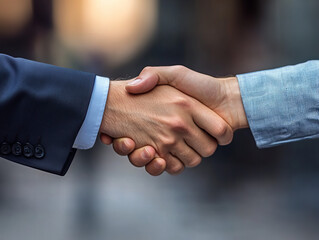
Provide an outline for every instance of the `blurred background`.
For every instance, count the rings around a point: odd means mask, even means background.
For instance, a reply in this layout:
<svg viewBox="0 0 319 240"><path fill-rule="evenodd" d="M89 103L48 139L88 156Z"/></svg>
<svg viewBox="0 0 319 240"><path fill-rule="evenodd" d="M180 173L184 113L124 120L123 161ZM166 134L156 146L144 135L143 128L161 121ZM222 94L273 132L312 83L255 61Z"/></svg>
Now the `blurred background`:
<svg viewBox="0 0 319 240"><path fill-rule="evenodd" d="M319 140L295 143L264 150L258 150L249 130L236 132L232 145L220 148L213 157L205 159L199 167L187 170L180 176L163 175L155 178L147 175L143 169L133 168L126 158L117 156L111 147L102 146L98 140L94 149L77 153L69 171L65 177L58 177L0 159L0 240L72 239L153 240L171 239L178 240L233 240L319 239ZM11 55L71 68L94 72L114 79L134 77L147 65L163 65L182 64L197 71L216 76L224 76L293 64L319 58L319 1L315 0L88 0L0 0L0 52Z"/></svg>

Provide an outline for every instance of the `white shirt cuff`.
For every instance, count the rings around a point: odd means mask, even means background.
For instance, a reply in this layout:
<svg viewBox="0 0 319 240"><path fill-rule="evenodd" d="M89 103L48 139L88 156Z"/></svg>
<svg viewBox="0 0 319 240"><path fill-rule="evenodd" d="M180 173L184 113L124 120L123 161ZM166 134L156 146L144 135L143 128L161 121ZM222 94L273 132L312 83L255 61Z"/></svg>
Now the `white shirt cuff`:
<svg viewBox="0 0 319 240"><path fill-rule="evenodd" d="M82 149L89 149L94 146L101 123L103 116L109 88L109 79L104 77L96 76L93 90L87 113L84 121L79 131L74 143L73 148Z"/></svg>

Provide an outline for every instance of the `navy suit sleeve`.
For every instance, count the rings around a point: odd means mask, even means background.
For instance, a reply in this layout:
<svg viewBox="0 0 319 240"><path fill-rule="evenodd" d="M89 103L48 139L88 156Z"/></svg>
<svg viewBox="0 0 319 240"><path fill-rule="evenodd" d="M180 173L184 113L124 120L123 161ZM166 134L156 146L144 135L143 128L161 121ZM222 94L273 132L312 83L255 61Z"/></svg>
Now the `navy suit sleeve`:
<svg viewBox="0 0 319 240"><path fill-rule="evenodd" d="M12 57L0 54L0 156L11 161L56 174L64 175L68 169L74 156L76 150L72 148L74 142L78 132L85 118L89 104L95 80L95 75L78 71L62 68L50 65Z"/></svg>

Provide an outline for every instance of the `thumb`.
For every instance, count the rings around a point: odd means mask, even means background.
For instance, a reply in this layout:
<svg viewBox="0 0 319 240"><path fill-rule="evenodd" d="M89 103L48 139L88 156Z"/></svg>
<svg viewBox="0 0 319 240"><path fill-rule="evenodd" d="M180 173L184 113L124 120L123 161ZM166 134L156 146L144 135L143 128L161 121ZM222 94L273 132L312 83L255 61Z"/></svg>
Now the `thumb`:
<svg viewBox="0 0 319 240"><path fill-rule="evenodd" d="M150 71L142 73L134 80L129 82L125 87L127 91L128 92L132 94L138 94L145 93L152 90L158 83L159 79L158 75L154 72Z"/></svg>
<svg viewBox="0 0 319 240"><path fill-rule="evenodd" d="M186 81L186 85L190 85L191 89L197 85L195 81L191 76L190 73L194 73L185 67L181 66L170 66L168 67L146 67L135 80L131 81L126 85L126 89L129 93L136 94L145 93L151 90L158 85L169 85L174 87L182 91L186 90L191 91L191 90L186 88L190 86L182 86L185 85L185 79ZM187 78L184 76L188 76Z"/></svg>

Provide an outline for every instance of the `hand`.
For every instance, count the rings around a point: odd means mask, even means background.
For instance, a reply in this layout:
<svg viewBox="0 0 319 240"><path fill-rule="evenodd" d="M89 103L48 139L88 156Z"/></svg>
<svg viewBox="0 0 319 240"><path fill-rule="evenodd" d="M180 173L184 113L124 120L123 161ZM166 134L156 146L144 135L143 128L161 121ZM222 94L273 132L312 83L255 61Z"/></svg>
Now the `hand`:
<svg viewBox="0 0 319 240"><path fill-rule="evenodd" d="M215 78L195 72L182 66L174 66L170 67L163 67L145 68L137 79L126 86L128 92L137 94L149 91L157 85L168 84L197 99L215 111L227 121L235 132L236 129L248 127L247 121L240 94L237 78L233 77L229 78L223 78L219 79ZM130 160L134 165L138 164L140 166L146 165L146 170L152 175L159 175L164 167L162 161L152 160L154 151L149 151L152 149L148 147L141 148L134 151L135 147L135 143L130 139L116 139L114 142L114 148L120 155L129 155ZM112 139L107 136L102 134L100 139L106 144L112 144ZM146 152L150 153L152 154L146 154Z"/></svg>
<svg viewBox="0 0 319 240"><path fill-rule="evenodd" d="M220 115L226 121L227 121L234 131L238 129L249 127L241 98L238 81L236 77L222 78L216 78L193 71L183 66L172 66L170 67L148 67L143 70L138 78L131 82L126 86L126 90L130 93L135 94L139 94L147 92L154 88L157 85L169 85L198 100Z"/></svg>
<svg viewBox="0 0 319 240"><path fill-rule="evenodd" d="M150 146L142 149L155 157L155 161L159 162L163 165L165 158L166 162L165 170L172 174L180 173L185 166L190 167L198 165L203 157L209 156L216 150L217 142L210 136L215 136L221 144L226 144L230 142L232 138L232 131L230 126L219 116L201 103L194 99L169 86L161 86L148 93L140 95L132 95L127 93L125 89L126 82L111 82L108 99L100 130L100 132L114 138L129 138L133 140L136 148L140 148L144 146ZM141 154L144 152L136 151Z"/></svg>

